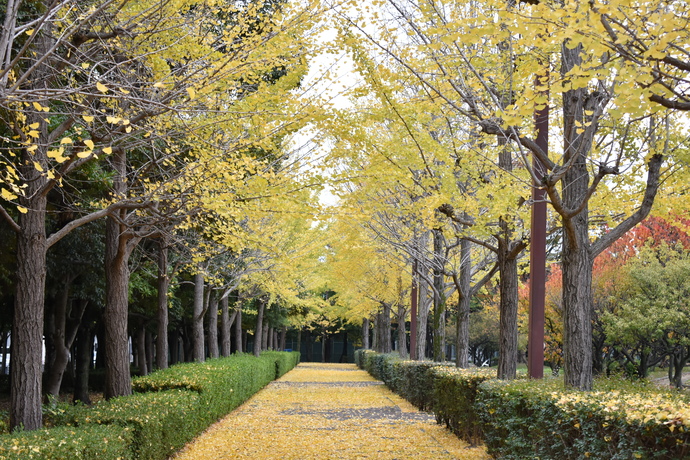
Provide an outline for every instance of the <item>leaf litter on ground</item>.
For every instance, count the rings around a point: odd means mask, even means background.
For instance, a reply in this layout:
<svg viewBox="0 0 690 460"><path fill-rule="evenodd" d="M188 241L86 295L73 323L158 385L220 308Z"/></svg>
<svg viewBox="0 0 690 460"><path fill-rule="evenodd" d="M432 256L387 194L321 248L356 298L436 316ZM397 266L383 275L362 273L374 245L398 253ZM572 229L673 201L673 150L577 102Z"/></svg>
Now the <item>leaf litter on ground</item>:
<svg viewBox="0 0 690 460"><path fill-rule="evenodd" d="M415 459L490 459L483 446L472 446L459 439L444 427L436 424L433 415L420 411L353 364L302 363L280 379L270 384L239 408L214 425L177 455L174 460L241 459L383 459L392 460Z"/></svg>

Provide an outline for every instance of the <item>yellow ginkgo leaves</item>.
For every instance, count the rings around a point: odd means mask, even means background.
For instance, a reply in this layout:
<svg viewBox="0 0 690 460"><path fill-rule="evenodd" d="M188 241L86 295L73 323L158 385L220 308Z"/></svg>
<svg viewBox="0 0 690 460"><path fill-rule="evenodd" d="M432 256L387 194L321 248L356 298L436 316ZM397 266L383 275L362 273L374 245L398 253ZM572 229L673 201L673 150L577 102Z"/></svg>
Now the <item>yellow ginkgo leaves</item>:
<svg viewBox="0 0 690 460"><path fill-rule="evenodd" d="M432 416L419 411L363 371L350 364L303 363L256 395L236 411L214 426L176 457L177 460L230 458L243 459L341 459L368 458L471 459L480 460L490 458L482 447L471 448L443 427L436 424Z"/></svg>

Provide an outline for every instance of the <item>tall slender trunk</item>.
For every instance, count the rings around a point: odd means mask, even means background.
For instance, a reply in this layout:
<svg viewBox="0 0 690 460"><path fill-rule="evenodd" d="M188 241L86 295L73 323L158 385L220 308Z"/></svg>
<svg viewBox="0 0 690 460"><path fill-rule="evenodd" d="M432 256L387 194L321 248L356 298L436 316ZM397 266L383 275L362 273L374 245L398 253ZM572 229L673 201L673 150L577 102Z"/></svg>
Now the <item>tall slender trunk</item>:
<svg viewBox="0 0 690 460"><path fill-rule="evenodd" d="M38 192L43 179L33 166L34 157L26 151L23 155L26 166L22 167L23 173L30 179L25 194L30 199L19 197L19 203L29 210L25 213L20 213L18 223L20 230L17 234L17 264L14 315L12 326L11 354L12 358L11 369L10 424L11 429L22 427L26 430L34 430L42 427L41 393L42 357L44 315L44 300L46 269L46 253L47 249L45 225L46 198Z"/></svg>
<svg viewBox="0 0 690 460"><path fill-rule="evenodd" d="M439 230L432 230L434 255L433 280L434 285L433 294L433 306L434 310L433 321L433 360L439 362L445 361L445 337L446 301L444 293L444 277L443 270L445 263L443 252L443 233Z"/></svg>
<svg viewBox="0 0 690 460"><path fill-rule="evenodd" d="M211 292L210 295L207 316L207 327L208 335L207 339L208 347L208 352L209 358L218 358L220 354L219 352L218 339L218 298L215 292Z"/></svg>
<svg viewBox="0 0 690 460"><path fill-rule="evenodd" d="M287 328L288 327L284 326L281 329L280 333L279 346L279 350L281 351L286 350L287 346L286 341Z"/></svg>
<svg viewBox="0 0 690 460"><path fill-rule="evenodd" d="M391 321L391 305L385 301L382 305L383 309L381 313L381 331L382 349L383 353L392 353L392 338L391 334L392 330Z"/></svg>
<svg viewBox="0 0 690 460"><path fill-rule="evenodd" d="M243 353L244 349L243 344L242 317L242 311L241 306L238 301L235 305L236 312L235 327L235 337L236 353Z"/></svg>
<svg viewBox="0 0 690 460"><path fill-rule="evenodd" d="M499 330L499 354L497 375L499 379L512 379L516 378L518 351L518 275L517 258L511 257L508 245L510 238L499 238L498 256L500 279L499 283L500 299Z"/></svg>
<svg viewBox="0 0 690 460"><path fill-rule="evenodd" d="M418 306L417 333L417 355L418 359L423 360L427 358L427 344L428 322L428 318L432 301L428 294L429 292L429 285L421 278L419 288L420 298ZM418 270L421 272L429 272L421 263Z"/></svg>
<svg viewBox="0 0 690 460"><path fill-rule="evenodd" d="M362 326L363 348L366 349L370 349L370 323L369 318L364 318L363 321Z"/></svg>
<svg viewBox="0 0 690 460"><path fill-rule="evenodd" d="M164 369L168 368L169 356L168 331L169 318L168 311L168 292L170 280L168 276L168 248L166 238L159 239L158 268L158 304L157 317L158 321L156 341L156 364L159 369Z"/></svg>
<svg viewBox="0 0 690 460"><path fill-rule="evenodd" d="M405 319L407 312L406 308L402 300L398 305L397 318L398 327L397 325L398 339L398 352L401 359L405 359L408 357L407 342L407 338L406 323Z"/></svg>
<svg viewBox="0 0 690 460"><path fill-rule="evenodd" d="M455 274L453 276L458 294L458 305L456 329L456 366L460 368L465 368L469 367L468 357L469 353L469 333L471 278L471 243L463 239L460 244L461 270L459 275Z"/></svg>
<svg viewBox="0 0 690 460"><path fill-rule="evenodd" d="M253 352L254 356L259 357L261 352L263 325L264 310L265 308L265 303L264 299L259 301L254 337Z"/></svg>
<svg viewBox="0 0 690 460"><path fill-rule="evenodd" d="M201 362L205 361L204 330L204 326L203 322L204 316L204 274L200 271L194 275L194 293L193 316L192 332L193 352L193 360L197 362Z"/></svg>
<svg viewBox="0 0 690 460"><path fill-rule="evenodd" d="M230 356L231 352L231 331L233 323L236 320L237 312L235 309L230 315L229 308L229 295L224 295L220 301L221 309L221 355L224 357Z"/></svg>
<svg viewBox="0 0 690 460"><path fill-rule="evenodd" d="M75 380L73 398L73 402L79 401L90 406L91 402L89 392L89 374L92 362L94 339L94 330L93 326L94 318L94 306L87 302L87 303L76 338L76 344L75 359L76 363L75 370Z"/></svg>
<svg viewBox="0 0 690 460"><path fill-rule="evenodd" d="M148 375L149 371L147 366L146 345L146 329L143 324L137 331L137 354L138 360L139 374L142 376Z"/></svg>
<svg viewBox="0 0 690 460"><path fill-rule="evenodd" d="M268 346L269 326L264 321L263 328L261 338L261 349L262 351L267 350Z"/></svg>

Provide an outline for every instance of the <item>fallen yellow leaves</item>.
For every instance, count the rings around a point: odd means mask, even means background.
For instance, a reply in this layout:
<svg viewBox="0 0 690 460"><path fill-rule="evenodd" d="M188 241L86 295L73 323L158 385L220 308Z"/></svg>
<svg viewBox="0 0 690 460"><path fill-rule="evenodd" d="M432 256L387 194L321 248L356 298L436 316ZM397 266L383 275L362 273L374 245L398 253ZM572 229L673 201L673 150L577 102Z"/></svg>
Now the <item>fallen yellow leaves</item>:
<svg viewBox="0 0 690 460"><path fill-rule="evenodd" d="M257 394L242 406L212 427L175 457L176 460L224 459L412 459L490 459L483 447L471 447L444 428L436 424L432 415L417 410L364 371L358 370L353 364L325 364L303 363Z"/></svg>

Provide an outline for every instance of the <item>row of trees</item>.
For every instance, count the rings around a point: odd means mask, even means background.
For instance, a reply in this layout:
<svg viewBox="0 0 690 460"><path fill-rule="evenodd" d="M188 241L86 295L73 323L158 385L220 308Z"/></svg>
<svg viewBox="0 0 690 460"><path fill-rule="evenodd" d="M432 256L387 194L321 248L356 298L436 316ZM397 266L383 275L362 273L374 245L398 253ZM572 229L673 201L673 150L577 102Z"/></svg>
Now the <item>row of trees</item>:
<svg viewBox="0 0 690 460"><path fill-rule="evenodd" d="M6 319L11 313L11 427L40 428L44 334L46 339L48 377L45 391L57 393L73 342L86 344L82 356L88 357L89 336L99 326L98 342L105 361L105 397L130 394L130 336L138 337L140 367L144 368L146 343L156 336L156 366L168 366L168 331L177 329L170 323L190 314L193 359L204 359L203 317L214 323L216 311L222 311L223 346L233 314L228 314L228 298L257 297L260 312L272 305L297 308L301 291L307 289L293 259L310 252L308 219L314 214L317 178L301 171L302 153L286 148L287 140L310 116L300 83L313 47L319 5L292 5L278 1L237 2L209 0L93 1L7 1L0 8L3 26L0 35L0 167L3 227L3 305ZM180 300L170 296L178 283L194 283L193 295ZM194 312L182 313L188 299ZM211 356L218 353L210 339Z"/></svg>
<svg viewBox="0 0 690 460"><path fill-rule="evenodd" d="M477 294L496 295L499 314L499 378L514 378L517 358L520 266L530 241L530 207L540 200L549 203L548 242L551 260L558 260L561 283L560 318L562 353L566 385L583 390L590 389L601 348L594 345L595 301L593 290L595 261L653 210L660 215L687 212L686 81L690 54L686 6L664 2L603 2L407 1L389 0L372 6L338 9L339 44L349 54L362 82L350 92L352 108L337 111L322 128L329 140L330 158L337 166L342 215L334 225L338 237L350 230L367 250L366 267L361 256L351 256L349 242L333 242L342 279L335 291L369 296L368 311L402 308L399 299L410 296L418 304L416 342L423 357L427 323L433 321L435 333L442 336L450 298L455 297L459 366L466 366L471 301ZM481 290L496 271L499 282L494 291ZM385 288L370 288L379 281ZM362 271L364 278L351 279Z"/></svg>

